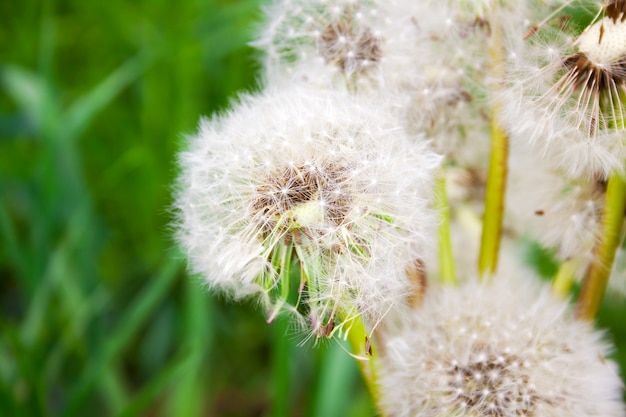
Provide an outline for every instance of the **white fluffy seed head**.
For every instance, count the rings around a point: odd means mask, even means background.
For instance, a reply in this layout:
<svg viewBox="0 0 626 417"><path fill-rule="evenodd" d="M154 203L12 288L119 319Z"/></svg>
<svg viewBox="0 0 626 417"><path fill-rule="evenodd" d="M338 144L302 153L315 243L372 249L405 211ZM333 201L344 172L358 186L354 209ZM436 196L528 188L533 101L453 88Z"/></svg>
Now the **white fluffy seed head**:
<svg viewBox="0 0 626 417"><path fill-rule="evenodd" d="M445 155L449 162L463 164L470 163L475 165L477 160L483 161L488 148L488 142L483 141L488 123L480 114L484 114L487 61L488 24L477 15L477 11L472 2L467 2L462 5L455 1L427 1L412 2L405 13L410 14L415 26L414 42L417 48L414 55L412 88L408 91L406 107L408 124L419 131L427 130L433 138L437 150Z"/></svg>
<svg viewBox="0 0 626 417"><path fill-rule="evenodd" d="M561 261L572 258L579 259L582 268L592 259L593 249L598 240L605 197L606 183L602 179L572 178L563 174L563 172L532 150L529 145L518 141L512 144L507 189L506 225L518 235L524 235L555 251Z"/></svg>
<svg viewBox="0 0 626 417"><path fill-rule="evenodd" d="M360 93L388 94L394 98L399 111L406 119L408 128L415 132L427 132L437 150L456 163L484 164L489 147L486 96L488 49L491 17L504 27L514 24L519 3L507 1L497 7L490 1L459 1L349 0L275 0L265 10L266 19L254 44L264 53L265 77L269 86L296 80L321 88L344 89Z"/></svg>
<svg viewBox="0 0 626 417"><path fill-rule="evenodd" d="M554 299L549 289L531 280L520 281L497 277L491 285L470 281L457 288L440 286L428 289L423 305L406 322L405 327L396 335L387 339L385 355L381 360L379 370L383 406L386 413L395 417L478 416L516 417L521 416L607 417L625 415L621 397L622 387L615 363L605 358L610 348L588 323L573 320L569 315L567 304Z"/></svg>
<svg viewBox="0 0 626 417"><path fill-rule="evenodd" d="M409 11L416 26L415 34L419 48L414 59L415 87L409 91L407 109L408 123L419 131L426 130L433 139L436 149L446 156L448 163L465 169L482 170L486 169L489 151L490 114L489 91L500 87L493 85L498 69L493 68L490 50L499 40L499 31L524 24L522 18L526 2L517 1L453 0L426 0L410 3Z"/></svg>
<svg viewBox="0 0 626 417"><path fill-rule="evenodd" d="M270 84L295 81L308 83L318 87L368 91L381 88L400 88L404 81L411 77L410 66L412 44L409 34L415 30L408 17L395 12L398 6L396 1L367 0L276 0L265 8L266 21L260 31L258 38L253 44L264 53L265 76Z"/></svg>
<svg viewBox="0 0 626 417"><path fill-rule="evenodd" d="M269 90L259 97L243 96L230 113L202 122L198 134L189 138L188 148L179 155L181 172L177 189L178 239L186 251L191 269L203 276L211 287L223 290L237 298L260 292L271 319L281 311L294 311L319 336L328 336L339 321L363 312L370 320L378 320L391 306L407 295L412 284L405 273L421 255L431 228L436 221L429 207L431 177L440 160L426 141L408 137L397 121L385 110L384 103L354 97L341 93L323 93L293 86L285 90ZM289 283L289 266L303 270L301 283Z"/></svg>
<svg viewBox="0 0 626 417"><path fill-rule="evenodd" d="M551 15L552 10L543 6L536 8L529 15L529 21L540 21L550 15L544 25L530 30L526 41L521 41L523 35L516 30L506 31L506 38L508 63L506 87L498 99L502 104L500 120L513 139L528 141L545 157L571 177L607 177L614 172L623 170L623 162L626 158L626 143L624 139L626 111L626 49L624 45L626 33L626 22L623 18L623 1L606 3L598 12L602 17L580 32L576 27L575 22L562 12Z"/></svg>

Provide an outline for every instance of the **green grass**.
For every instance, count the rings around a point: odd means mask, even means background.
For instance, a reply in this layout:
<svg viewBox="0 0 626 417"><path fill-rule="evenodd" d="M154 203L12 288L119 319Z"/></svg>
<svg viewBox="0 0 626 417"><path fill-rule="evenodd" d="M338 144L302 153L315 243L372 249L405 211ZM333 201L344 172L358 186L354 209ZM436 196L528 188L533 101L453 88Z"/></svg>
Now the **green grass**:
<svg viewBox="0 0 626 417"><path fill-rule="evenodd" d="M314 348L297 346L301 339L282 320L269 327L255 304L230 304L202 289L201 281L187 275L184 262L171 237L170 186L176 173L175 156L184 135L195 131L199 117L224 108L237 91L256 89L257 64L248 43L259 12L259 0L225 1L62 1L0 1L0 92L0 319L0 416L257 416L371 415L373 411L351 357L337 344Z"/></svg>

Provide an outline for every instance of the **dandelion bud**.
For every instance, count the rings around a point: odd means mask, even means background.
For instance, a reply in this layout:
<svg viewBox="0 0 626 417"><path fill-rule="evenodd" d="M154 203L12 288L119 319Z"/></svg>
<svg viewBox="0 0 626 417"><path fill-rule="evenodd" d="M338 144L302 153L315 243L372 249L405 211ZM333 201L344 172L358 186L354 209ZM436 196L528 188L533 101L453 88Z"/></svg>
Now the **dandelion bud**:
<svg viewBox="0 0 626 417"><path fill-rule="evenodd" d="M291 311L318 336L329 336L347 320L359 313L375 322L395 303L407 295L411 284L405 270L421 257L428 231L435 220L428 207L431 177L440 160L424 140L411 139L385 110L384 103L360 100L342 93L318 93L292 86L289 90L270 91L258 97L244 96L229 114L202 121L199 133L189 139L188 149L180 154L181 172L176 200L178 219L178 238L187 253L192 271L202 274L211 287L223 290L237 298L253 293L260 294L271 321L280 312Z"/></svg>

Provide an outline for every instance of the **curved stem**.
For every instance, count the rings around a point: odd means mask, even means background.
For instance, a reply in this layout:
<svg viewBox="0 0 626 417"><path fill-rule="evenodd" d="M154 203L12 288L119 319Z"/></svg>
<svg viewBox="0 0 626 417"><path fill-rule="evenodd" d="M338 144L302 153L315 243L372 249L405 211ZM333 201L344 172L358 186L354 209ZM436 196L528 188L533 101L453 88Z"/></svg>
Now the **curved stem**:
<svg viewBox="0 0 626 417"><path fill-rule="evenodd" d="M581 293L577 303L576 317L585 320L594 320L603 298L618 248L622 240L624 219L626 208L626 180L619 174L614 174L608 179L604 211L602 215L602 225L600 238L594 249L594 257L585 274Z"/></svg>
<svg viewBox="0 0 626 417"><path fill-rule="evenodd" d="M509 148L508 137L497 122L496 116L498 109L496 104L491 110L491 150L485 200L485 208L483 220L483 227L479 257L479 273L482 279L487 272L491 275L495 273L497 268L502 228L505 201L506 182L508 170L508 156ZM502 79L502 64L504 51L501 41L501 28L494 24L490 54L492 67L491 72L496 80Z"/></svg>
<svg viewBox="0 0 626 417"><path fill-rule="evenodd" d="M443 284L455 286L458 283L456 273L450 231L450 211L446 188L446 179L443 177L437 180L435 185L436 201L436 206L440 217L439 221L438 230L439 261L440 267L440 279Z"/></svg>
<svg viewBox="0 0 626 417"><path fill-rule="evenodd" d="M347 328L346 333L346 337L350 345L353 355L357 361L359 368L369 392L374 402L378 406L379 415L384 416L384 414L380 408L379 403L380 398L381 398L377 382L376 365L378 358L378 352L373 342L366 329L365 324L360 316L350 319L351 323Z"/></svg>
<svg viewBox="0 0 626 417"><path fill-rule="evenodd" d="M571 258L566 260L561 264L552 284L552 290L555 295L560 298L563 299L567 298L576 279L576 274L578 269L579 263L577 259Z"/></svg>

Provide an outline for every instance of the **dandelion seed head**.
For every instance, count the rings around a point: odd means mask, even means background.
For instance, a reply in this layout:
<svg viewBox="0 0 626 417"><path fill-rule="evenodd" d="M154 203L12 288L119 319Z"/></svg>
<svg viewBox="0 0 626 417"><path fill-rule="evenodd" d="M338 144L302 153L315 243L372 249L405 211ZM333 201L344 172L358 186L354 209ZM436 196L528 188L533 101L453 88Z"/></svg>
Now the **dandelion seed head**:
<svg viewBox="0 0 626 417"><path fill-rule="evenodd" d="M626 143L623 139L626 111L624 96L626 89L626 24L623 1L605 2L597 13L601 16L576 36L570 34L576 31L575 24L565 16L555 16L541 27L527 34L527 40L521 44L514 39L520 34L509 33L509 50L514 51L516 59L510 60L507 72L507 88L503 89L500 99L502 105L501 122L509 132L513 140L524 140L537 147L544 156L571 177L608 177L612 172L621 171L626 154ZM550 13L544 9L544 14Z"/></svg>
<svg viewBox="0 0 626 417"><path fill-rule="evenodd" d="M238 298L258 294L271 322L279 314L290 313L316 337L328 337L341 328L343 321L362 314L376 323L395 303L401 303L413 286L405 271L421 254L436 220L429 205L432 174L441 158L431 151L427 141L409 137L395 117L382 103L337 92L314 93L303 87L292 86L288 89L270 89L259 96L243 96L229 113L202 122L199 133L189 138L188 149L180 154L181 173L176 196L178 240L186 251L192 271L201 274L209 286ZM301 283L287 287L286 274L293 268L302 268Z"/></svg>
<svg viewBox="0 0 626 417"><path fill-rule="evenodd" d="M507 192L507 205L505 221L508 227L517 234L531 237L546 247L553 249L560 260L575 258L581 260L581 267L592 259L593 249L598 239L605 197L606 183L602 178L591 179L585 178L571 178L548 160L541 158L528 144L521 142L512 143L511 152L516 156L510 160L509 185Z"/></svg>
<svg viewBox="0 0 626 417"><path fill-rule="evenodd" d="M623 416L625 411L621 399L621 382L613 362L601 359L610 349L589 324L573 320L569 315L567 304L554 299L548 288L533 280L520 280L499 276L489 285L470 280L458 287L437 286L430 287L422 305L396 334L386 335L385 355L381 358L379 369L383 408L387 414L402 417L454 415L459 416L496 416L500 417L535 416ZM478 339L469 339L452 317L456 316L478 335ZM520 329L503 338L499 331L513 323ZM530 340L520 339L519 334L530 328L538 336ZM484 321L491 321L493 326L483 326ZM523 319L519 312L529 312ZM443 344L443 349L434 348Z"/></svg>
<svg viewBox="0 0 626 417"><path fill-rule="evenodd" d="M408 69L410 44L401 41L407 32L413 30L406 16L389 16L397 7L394 0L393 7L388 7L388 3L380 0L362 0L358 1L344 0L314 1L296 0L276 0L265 9L266 20L254 45L264 52L265 79L272 84L295 80L312 84L319 88L331 88L368 90L393 87L392 79Z"/></svg>
<svg viewBox="0 0 626 417"><path fill-rule="evenodd" d="M498 2L497 8L491 1L420 1L412 5L412 18L416 27L416 37L420 47L415 60L415 87L406 104L408 124L421 131L426 130L433 139L437 150L445 155L451 165L479 167L484 168L489 153L489 108L487 88L492 82L489 72L489 46L492 42L492 24L503 27L516 26L519 22L519 9L526 2Z"/></svg>

